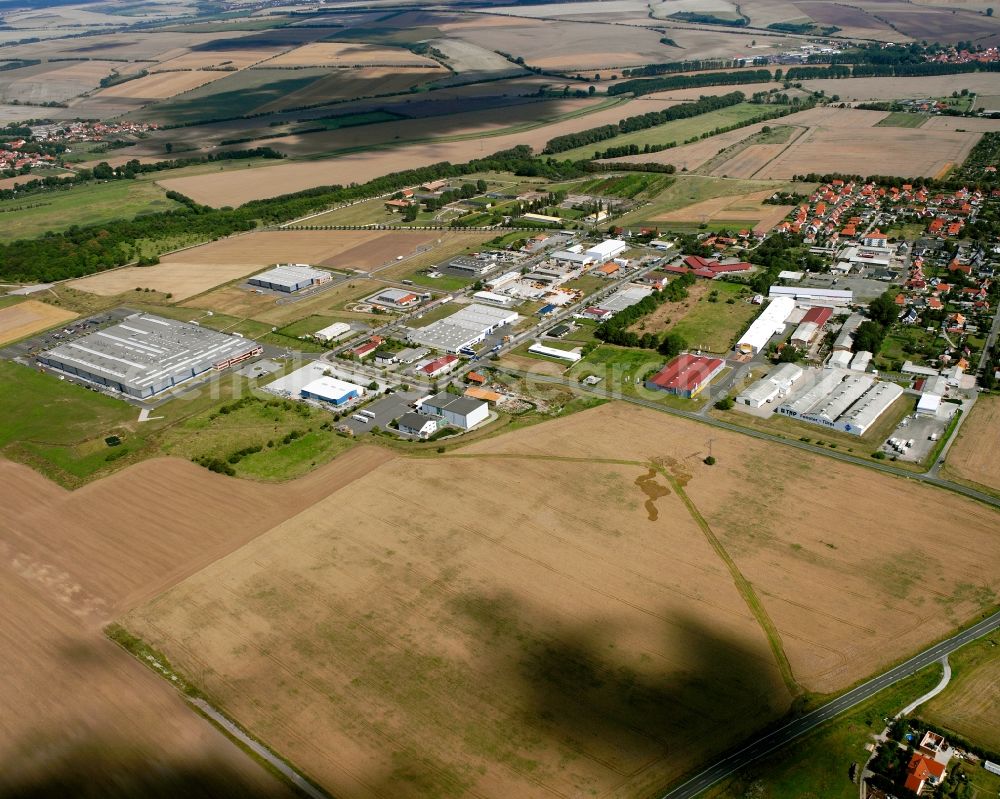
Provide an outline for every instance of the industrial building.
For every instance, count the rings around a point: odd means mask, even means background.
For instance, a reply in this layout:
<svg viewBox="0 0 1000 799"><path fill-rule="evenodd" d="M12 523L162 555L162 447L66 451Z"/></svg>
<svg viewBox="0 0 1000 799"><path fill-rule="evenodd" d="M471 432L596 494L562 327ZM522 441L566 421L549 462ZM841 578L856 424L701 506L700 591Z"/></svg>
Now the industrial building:
<svg viewBox="0 0 1000 799"><path fill-rule="evenodd" d="M537 342L528 347L528 352L531 353L568 361L574 363L581 360L582 356L576 352L546 346Z"/></svg>
<svg viewBox="0 0 1000 799"><path fill-rule="evenodd" d="M420 296L410 291L395 289L387 289L367 299L371 303L394 309L403 309L417 304L420 300Z"/></svg>
<svg viewBox="0 0 1000 799"><path fill-rule="evenodd" d="M442 392L424 401L419 410L442 417L446 423L465 429L470 429L489 417L489 408L486 402L463 396L459 396L446 392Z"/></svg>
<svg viewBox="0 0 1000 799"><path fill-rule="evenodd" d="M629 245L624 241L616 239L608 239L585 250L585 254L592 257L594 261L606 261L614 258L627 250Z"/></svg>
<svg viewBox="0 0 1000 799"><path fill-rule="evenodd" d="M854 371L865 372L870 364L873 357L873 353L866 351L858 351L854 356L850 363L849 368Z"/></svg>
<svg viewBox="0 0 1000 799"><path fill-rule="evenodd" d="M433 360L420 367L420 370L425 376L434 378L452 371L460 362L457 356L449 354Z"/></svg>
<svg viewBox="0 0 1000 799"><path fill-rule="evenodd" d="M342 322L338 322L322 329L313 334L315 338L321 341L334 341L342 337L351 331L350 325Z"/></svg>
<svg viewBox="0 0 1000 799"><path fill-rule="evenodd" d="M623 287L607 298L601 300L600 305L602 309L616 313L639 302L652 293L654 289L650 286L647 286L631 283Z"/></svg>
<svg viewBox="0 0 1000 799"><path fill-rule="evenodd" d="M304 264L286 264L277 266L269 270L251 277L247 282L251 285L282 292L291 293L316 285L332 281L332 274L327 271L313 268Z"/></svg>
<svg viewBox="0 0 1000 799"><path fill-rule="evenodd" d="M439 419L435 416L414 412L409 412L402 415L397 421L397 425L400 432L422 439L427 439L437 431Z"/></svg>
<svg viewBox="0 0 1000 799"><path fill-rule="evenodd" d="M502 307L509 307L519 302L516 298L508 295L504 295L485 290L475 292L473 296L474 301Z"/></svg>
<svg viewBox="0 0 1000 799"><path fill-rule="evenodd" d="M469 276L480 276L494 269L498 265L495 254L488 256L460 256L449 262L448 269L454 272Z"/></svg>
<svg viewBox="0 0 1000 799"><path fill-rule="evenodd" d="M798 286L784 287L786 286L771 285L769 292L769 298L787 297L791 298L802 305L812 305L834 307L842 307L850 305L853 300L853 292L849 290L843 290L812 288Z"/></svg>
<svg viewBox="0 0 1000 799"><path fill-rule="evenodd" d="M832 315L832 309L828 307L813 307L808 310L793 333L790 340L792 345L800 349L808 349L816 339L822 328Z"/></svg>
<svg viewBox="0 0 1000 799"><path fill-rule="evenodd" d="M837 351L841 350L850 352L853 348L853 337L854 333L860 325L866 318L860 314L856 313L847 318L838 333L833 345L833 350Z"/></svg>
<svg viewBox="0 0 1000 799"><path fill-rule="evenodd" d="M725 366L725 360L686 353L678 356L668 363L657 373L646 380L645 385L646 389L662 391L686 398L691 398L698 395Z"/></svg>
<svg viewBox="0 0 1000 799"><path fill-rule="evenodd" d="M739 340L736 346L737 351L748 354L755 354L764 349L772 336L783 331L785 323L795 307L795 300L790 297L777 297L772 299Z"/></svg>
<svg viewBox="0 0 1000 799"><path fill-rule="evenodd" d="M903 389L895 383L879 381L870 375L853 373L839 369L827 369L803 391L791 397L776 409L780 414L855 435L863 435L877 420L903 393Z"/></svg>
<svg viewBox="0 0 1000 799"><path fill-rule="evenodd" d="M509 310L473 303L447 317L422 328L409 329L408 340L413 343L450 353L456 353L483 341L490 334L502 326L515 324L520 317L517 313Z"/></svg>
<svg viewBox="0 0 1000 799"><path fill-rule="evenodd" d="M751 407L758 408L778 398L782 398L790 392L791 388L803 375L803 369L794 363L784 363L779 365L763 378L752 384L740 393L736 399L737 403Z"/></svg>
<svg viewBox="0 0 1000 799"><path fill-rule="evenodd" d="M206 329L194 324L172 320L148 314L133 314L118 324L59 345L39 355L38 361L51 368L135 398L149 398L210 370L219 370L262 353L262 347L255 341Z"/></svg>
<svg viewBox="0 0 1000 799"><path fill-rule="evenodd" d="M363 387L328 376L323 376L308 383L300 389L301 398L323 401L336 406L344 405L352 400L357 399L364 395L365 391Z"/></svg>

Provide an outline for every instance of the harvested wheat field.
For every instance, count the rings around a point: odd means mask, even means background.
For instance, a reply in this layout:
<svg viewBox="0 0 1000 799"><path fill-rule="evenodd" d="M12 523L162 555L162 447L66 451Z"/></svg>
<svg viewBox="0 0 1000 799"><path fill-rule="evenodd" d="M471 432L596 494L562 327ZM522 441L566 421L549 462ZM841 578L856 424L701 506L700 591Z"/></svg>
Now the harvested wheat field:
<svg viewBox="0 0 1000 799"><path fill-rule="evenodd" d="M103 89L99 94L103 97L113 97L148 100L165 99L206 84L230 74L222 71L197 71L157 72Z"/></svg>
<svg viewBox="0 0 1000 799"><path fill-rule="evenodd" d="M206 263L183 261L175 262L166 260L159 264L147 267L126 267L100 273L73 281L67 285L72 288L103 296L115 296L138 288L149 289L172 295L172 300L179 301L209 290L219 285L248 275L260 269L263 264L246 262L230 263Z"/></svg>
<svg viewBox="0 0 1000 799"><path fill-rule="evenodd" d="M244 48L235 43L232 49L222 49L215 47L208 51L191 51L163 61L152 71L156 72L172 70L197 70L224 67L240 70L269 59L281 53L284 48L278 47L248 47Z"/></svg>
<svg viewBox="0 0 1000 799"><path fill-rule="evenodd" d="M626 458L673 457L695 474L685 490L756 590L778 628L796 680L807 689L820 692L836 691L937 639L994 602L1000 590L1000 542L995 534L1000 518L995 510L964 498L857 467L719 431L615 403L538 427L472 445L466 451ZM700 460L706 455L709 437L718 462L707 475Z"/></svg>
<svg viewBox="0 0 1000 799"><path fill-rule="evenodd" d="M760 171L759 178L779 178L808 173L838 173L869 175L877 174L904 177L938 177L951 165L962 162L982 134L887 127L874 127L866 129L862 138L855 129L839 126L814 128L801 136L787 149Z"/></svg>
<svg viewBox="0 0 1000 799"><path fill-rule="evenodd" d="M415 54L406 49L400 48L382 47L368 44L340 42L316 42L296 48L271 59L268 63L268 67L313 66L329 66L348 67L371 66L421 67L438 68L437 62L432 59Z"/></svg>
<svg viewBox="0 0 1000 799"><path fill-rule="evenodd" d="M556 136L614 122L631 115L661 110L675 104L669 100L649 100L641 98L598 110L587 114L520 132L457 141L407 145L305 163L286 163L250 169L158 181L164 188L177 191L202 203L215 206L240 205L251 200L271 197L324 185L359 183L393 172L402 162L412 169L443 161L459 163L523 144L540 150L548 140ZM462 131L448 131L455 136Z"/></svg>
<svg viewBox="0 0 1000 799"><path fill-rule="evenodd" d="M968 418L962 423L957 438L948 451L945 469L949 475L978 484L1000 492L1000 457L996 445L1000 424L1000 397L980 394Z"/></svg>
<svg viewBox="0 0 1000 799"><path fill-rule="evenodd" d="M255 108L254 113L269 113L291 108L298 108L327 103L334 100L347 100L406 91L413 87L437 78L446 77L449 73L444 68L435 64L431 66L413 67L381 67L337 68L330 70L330 74L317 79L302 88L288 92L278 99ZM264 70L259 66L254 72ZM283 72L274 72L275 77Z"/></svg>
<svg viewBox="0 0 1000 799"><path fill-rule="evenodd" d="M184 307L203 309L239 317L248 317L261 322L281 326L313 314L326 314L333 313L351 318L374 320L371 315L344 311L345 307L384 287L383 283L366 279L352 279L291 303L277 303L274 296L257 294L235 286L225 286L195 297L184 303Z"/></svg>
<svg viewBox="0 0 1000 799"><path fill-rule="evenodd" d="M124 617L126 627L167 652L178 669L197 677L227 711L339 797L514 796L643 796L785 710L790 698L762 633L679 497L643 465L456 457L392 461Z"/></svg>
<svg viewBox="0 0 1000 799"><path fill-rule="evenodd" d="M122 612L181 579L390 459L384 449L357 447L303 479L281 486L242 482L218 476L188 462L170 459L148 461L69 493L23 466L0 459L0 590L6 601L0 619L0 645L8 655L0 690L0 756L5 764L0 788L25 796L24 786L45 785L49 774L101 784L102 780L154 780L154 786L136 792L148 796L185 796L184 786L191 780L233 782L225 795L286 796L281 786L187 707L171 686L102 638L100 627ZM51 789L38 795L64 795Z"/></svg>
<svg viewBox="0 0 1000 799"><path fill-rule="evenodd" d="M1000 81L996 73L983 72L954 75L890 78L819 79L802 81L804 90L813 91L824 90L828 95L839 94L842 101L889 100L898 99L918 99L932 97L949 96L953 91L968 88L971 93L997 94Z"/></svg>
<svg viewBox="0 0 1000 799"><path fill-rule="evenodd" d="M75 318L78 314L35 300L31 299L0 309L0 344L5 344L31 335Z"/></svg>

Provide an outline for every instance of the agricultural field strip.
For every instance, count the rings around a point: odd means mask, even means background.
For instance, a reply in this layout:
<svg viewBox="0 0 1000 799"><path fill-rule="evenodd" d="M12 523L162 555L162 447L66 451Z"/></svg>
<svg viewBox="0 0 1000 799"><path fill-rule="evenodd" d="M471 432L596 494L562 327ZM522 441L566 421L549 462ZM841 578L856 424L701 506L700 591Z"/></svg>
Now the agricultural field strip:
<svg viewBox="0 0 1000 799"><path fill-rule="evenodd" d="M882 462L865 460L837 450L832 450L774 434L744 427L707 416L598 387L584 385L561 376L536 374L499 365L497 370L522 378L561 385L604 398L627 402L762 440L778 443L798 449L889 474L901 478L918 481L960 494L995 508L1000 508L1000 498L952 481L925 473L910 472Z"/></svg>
<svg viewBox="0 0 1000 799"><path fill-rule="evenodd" d="M637 466L653 470L665 478L679 497L694 521L729 572L735 586L766 637L771 648L788 690L794 695L801 690L794 678L790 664L782 646L780 634L758 597L754 588L741 571L707 521L684 490L681 482L661 463L654 461L645 462L623 459L581 458L566 456L527 454L521 455L506 453L480 453L472 454L454 453L445 457L482 459L486 458L517 459L565 462L606 463Z"/></svg>

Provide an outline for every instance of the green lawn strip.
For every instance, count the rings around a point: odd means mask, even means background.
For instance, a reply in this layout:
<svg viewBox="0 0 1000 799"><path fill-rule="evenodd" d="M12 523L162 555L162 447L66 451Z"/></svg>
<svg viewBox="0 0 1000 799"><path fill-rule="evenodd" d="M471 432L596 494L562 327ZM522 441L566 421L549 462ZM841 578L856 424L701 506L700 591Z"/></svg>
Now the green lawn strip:
<svg viewBox="0 0 1000 799"><path fill-rule="evenodd" d="M63 231L75 225L83 226L180 208L180 204L167 198L164 190L151 181L115 180L101 183L94 182L72 187L51 189L43 192L26 194L13 199L0 201L0 240L5 241L27 238L36 238L50 231Z"/></svg>
<svg viewBox="0 0 1000 799"><path fill-rule="evenodd" d="M735 799L750 796L772 799L858 799L859 787L849 776L851 764L857 763L859 768L867 761L869 754L865 747L885 726L883 719L894 715L909 702L926 693L940 681L942 671L940 664L934 664L880 692L836 719L815 729L784 747L754 763L701 794L700 799Z"/></svg>
<svg viewBox="0 0 1000 799"><path fill-rule="evenodd" d="M888 116L876 123L875 127L890 127L917 128L921 126L929 119L928 115L918 113L902 112L891 112Z"/></svg>

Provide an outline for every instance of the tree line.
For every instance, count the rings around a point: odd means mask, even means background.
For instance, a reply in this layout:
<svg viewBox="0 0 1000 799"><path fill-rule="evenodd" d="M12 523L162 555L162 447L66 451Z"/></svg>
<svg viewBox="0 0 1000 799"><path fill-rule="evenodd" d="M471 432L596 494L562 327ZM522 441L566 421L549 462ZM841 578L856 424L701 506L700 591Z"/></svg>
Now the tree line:
<svg viewBox="0 0 1000 799"><path fill-rule="evenodd" d="M697 280L693 274L686 273L666 284L661 290L655 291L638 302L618 312L612 317L595 328L594 337L604 342L626 347L640 347L654 350L662 344L660 337L653 333L644 333L640 335L627 329L643 317L653 312L661 305L667 302L679 302L688 297L688 288Z"/></svg>
<svg viewBox="0 0 1000 799"><path fill-rule="evenodd" d="M662 111L652 112L625 118L614 124L605 125L556 137L548 141L543 152L549 154L562 152L615 137L619 135L659 126L675 120L689 118L738 104L745 100L745 96L742 92L736 91L725 95L704 97L694 102L676 105Z"/></svg>
<svg viewBox="0 0 1000 799"><path fill-rule="evenodd" d="M55 281L79 277L133 262L139 255L136 242L144 241L147 250L165 251L180 239L207 241L236 233L252 230L259 225L279 224L341 203L394 193L400 189L434 180L492 171L511 172L521 176L538 176L556 180L588 175L584 162L535 159L530 147L522 145L483 158L457 165L447 162L389 174L358 185L317 187L288 195L253 201L237 208L211 208L175 193L183 208L100 224L72 227L62 232L51 232L39 238L0 243L0 280L11 282Z"/></svg>

